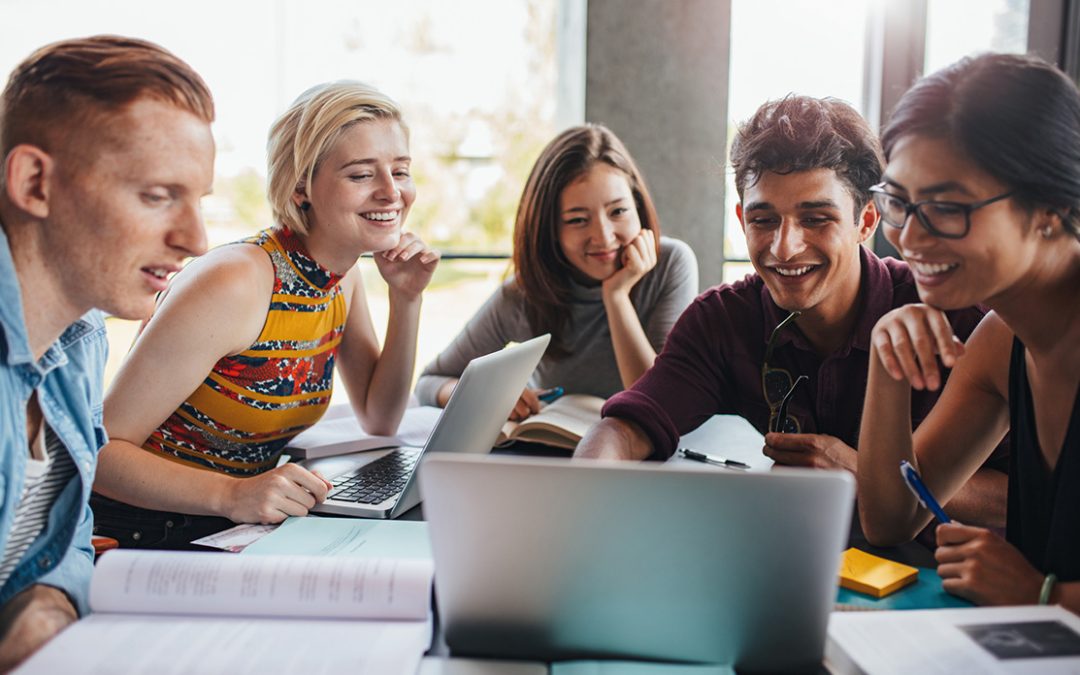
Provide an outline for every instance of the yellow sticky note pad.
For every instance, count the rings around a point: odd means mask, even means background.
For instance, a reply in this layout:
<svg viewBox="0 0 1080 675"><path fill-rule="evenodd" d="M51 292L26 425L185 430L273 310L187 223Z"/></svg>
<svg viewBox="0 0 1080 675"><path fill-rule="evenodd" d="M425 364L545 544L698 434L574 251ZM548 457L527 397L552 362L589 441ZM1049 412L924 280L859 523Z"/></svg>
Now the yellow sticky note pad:
<svg viewBox="0 0 1080 675"><path fill-rule="evenodd" d="M884 597L916 581L918 577L918 570L913 567L895 562L867 553L855 548L850 548L844 552L841 560L840 583L842 587L878 598Z"/></svg>

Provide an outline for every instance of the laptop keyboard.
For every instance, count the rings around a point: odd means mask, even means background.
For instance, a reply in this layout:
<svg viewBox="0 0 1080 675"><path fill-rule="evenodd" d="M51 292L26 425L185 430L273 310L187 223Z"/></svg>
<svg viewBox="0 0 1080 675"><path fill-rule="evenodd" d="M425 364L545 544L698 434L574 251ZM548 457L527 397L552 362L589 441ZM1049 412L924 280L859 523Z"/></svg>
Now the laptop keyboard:
<svg viewBox="0 0 1080 675"><path fill-rule="evenodd" d="M331 481L333 488L328 495L328 499L366 504L378 504L402 491L421 454L418 450L398 449L351 472L338 476Z"/></svg>

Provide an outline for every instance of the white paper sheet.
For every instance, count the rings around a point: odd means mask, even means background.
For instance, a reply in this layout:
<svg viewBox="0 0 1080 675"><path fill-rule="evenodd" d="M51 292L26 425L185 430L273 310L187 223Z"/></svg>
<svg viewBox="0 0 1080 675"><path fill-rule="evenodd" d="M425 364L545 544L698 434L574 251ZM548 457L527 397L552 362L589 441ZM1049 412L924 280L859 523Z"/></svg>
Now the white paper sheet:
<svg viewBox="0 0 1080 675"><path fill-rule="evenodd" d="M715 415L699 428L680 438L678 447L691 449L748 464L752 470L769 470L775 462L762 453L765 438L747 421L741 417L733 415ZM726 470L717 466L684 459L675 455L669 461L678 463L681 468L697 468L711 470Z"/></svg>
<svg viewBox="0 0 1080 675"><path fill-rule="evenodd" d="M300 556L228 556L217 553L119 550L105 553L98 562L91 582L90 605L94 612L115 613L146 613L200 616L268 616L330 618L419 619L428 616L433 563L422 559L406 560Z"/></svg>
<svg viewBox="0 0 1080 675"><path fill-rule="evenodd" d="M1000 659L980 645L959 627L989 624L1018 624L1027 622L1058 621L1080 633L1080 618L1059 607L1021 606L1008 607L853 613L833 613L830 618L826 656L836 671L844 673L904 674L913 673L1022 673L1080 673L1080 656Z"/></svg>
<svg viewBox="0 0 1080 675"><path fill-rule="evenodd" d="M84 673L94 675L123 675L127 674L184 675L220 673L231 675L265 675L269 673L302 673L306 675L334 675L368 673L413 675L431 639L431 620L386 622L330 620L317 621L116 615L97 614L72 625L16 671L23 675L56 675L60 673Z"/></svg>
<svg viewBox="0 0 1080 675"><path fill-rule="evenodd" d="M241 524L229 529L194 540L190 543L208 547L215 548L230 552L239 553L252 544L278 528L278 524L269 525L255 524Z"/></svg>

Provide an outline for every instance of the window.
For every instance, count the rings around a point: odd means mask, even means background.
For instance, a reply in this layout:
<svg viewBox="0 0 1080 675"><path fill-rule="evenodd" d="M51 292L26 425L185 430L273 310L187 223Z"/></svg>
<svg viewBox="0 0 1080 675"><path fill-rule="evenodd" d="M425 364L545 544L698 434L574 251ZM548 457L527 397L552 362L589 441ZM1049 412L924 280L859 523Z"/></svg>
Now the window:
<svg viewBox="0 0 1080 675"><path fill-rule="evenodd" d="M868 6L867 0L838 0L828 3L805 0L732 0L728 141L729 147L738 125L751 117L762 103L794 93L818 97L831 96L848 102L865 114L863 102ZM723 282L735 281L754 271L747 257L745 240L734 208L738 200L730 165L724 165L727 178L725 223Z"/></svg>
<svg viewBox="0 0 1080 675"><path fill-rule="evenodd" d="M1027 49L1029 0L984 0L980 2L966 2L962 0L929 0L927 8L925 60L923 73L931 73L960 59L965 56L987 51L1017 53L1024 53Z"/></svg>
<svg viewBox="0 0 1080 675"><path fill-rule="evenodd" d="M427 293L421 320L418 371L447 344L505 275L517 202L532 162L554 133L556 100L555 19L557 0L455 0L414 0L405 4L360 0L259 1L229 2L193 0L168 10L136 0L72 2L9 2L0 29L0 68L6 74L37 47L56 40L99 33L119 33L156 41L187 61L205 78L215 96L218 117L214 129L218 149L214 193L203 202L211 246L242 238L272 224L265 196L266 136L273 121L297 95L314 84L337 79L361 79L377 86L401 103L409 125L418 195L406 225L446 253L502 255L503 259L444 259ZM137 324L110 319L111 356L106 381L112 377L136 334ZM384 287L371 262L362 262L376 326L385 326L387 305Z"/></svg>

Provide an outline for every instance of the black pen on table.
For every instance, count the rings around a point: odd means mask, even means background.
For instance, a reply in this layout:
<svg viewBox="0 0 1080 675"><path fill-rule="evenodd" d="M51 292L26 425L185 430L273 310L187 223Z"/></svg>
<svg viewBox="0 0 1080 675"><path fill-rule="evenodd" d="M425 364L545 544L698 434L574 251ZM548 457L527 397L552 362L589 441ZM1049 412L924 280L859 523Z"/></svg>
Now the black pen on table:
<svg viewBox="0 0 1080 675"><path fill-rule="evenodd" d="M741 462L699 452L685 448L678 450L684 458L699 462L721 466L728 468L747 469L752 468L748 464Z"/></svg>

